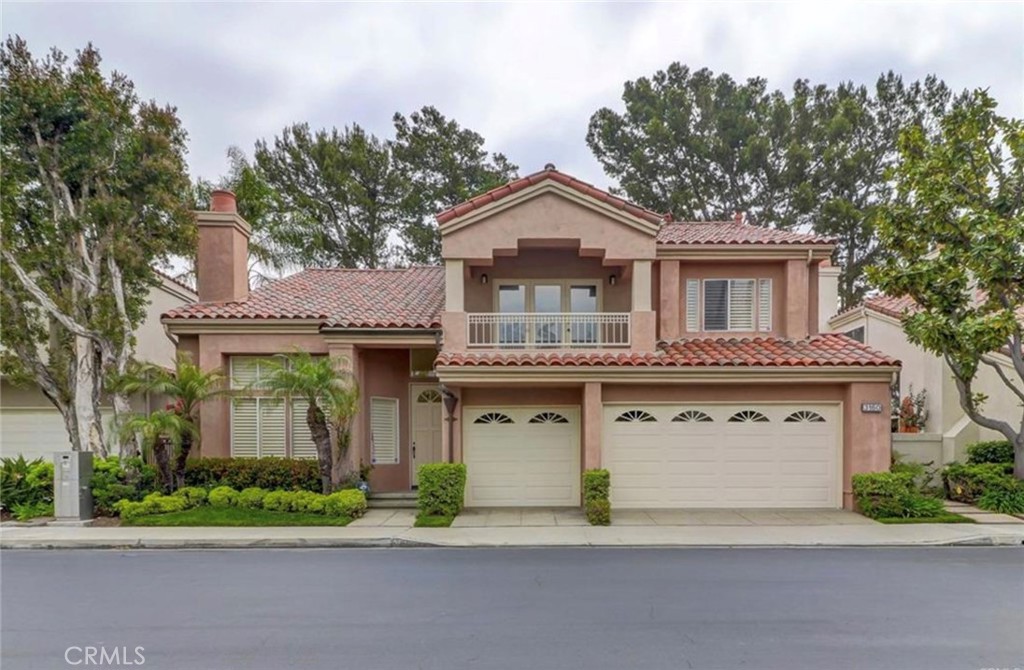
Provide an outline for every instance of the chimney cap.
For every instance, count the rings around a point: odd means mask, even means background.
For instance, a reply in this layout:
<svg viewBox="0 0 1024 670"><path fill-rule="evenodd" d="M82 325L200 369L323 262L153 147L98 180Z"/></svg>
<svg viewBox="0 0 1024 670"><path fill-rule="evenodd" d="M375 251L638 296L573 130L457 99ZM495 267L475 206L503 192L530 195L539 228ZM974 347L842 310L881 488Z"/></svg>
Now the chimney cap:
<svg viewBox="0 0 1024 670"><path fill-rule="evenodd" d="M232 191L223 189L217 189L210 192L210 211L219 212L227 212L232 213L237 212L237 203L235 194Z"/></svg>
<svg viewBox="0 0 1024 670"><path fill-rule="evenodd" d="M556 167L554 163L549 162L545 164L544 169L546 171L552 171L556 170Z"/></svg>
<svg viewBox="0 0 1024 670"><path fill-rule="evenodd" d="M734 212L734 222L738 224L745 223L746 216L746 212L738 210Z"/></svg>

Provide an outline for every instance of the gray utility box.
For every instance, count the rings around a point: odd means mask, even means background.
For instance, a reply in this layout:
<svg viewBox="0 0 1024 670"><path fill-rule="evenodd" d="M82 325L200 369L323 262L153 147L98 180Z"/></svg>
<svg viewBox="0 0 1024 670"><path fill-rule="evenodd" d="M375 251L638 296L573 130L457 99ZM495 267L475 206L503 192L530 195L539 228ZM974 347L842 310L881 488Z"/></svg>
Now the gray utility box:
<svg viewBox="0 0 1024 670"><path fill-rule="evenodd" d="M87 520L93 517L93 502L90 485L93 470L92 463L93 452L86 451L56 452L54 458L55 471L54 476L54 507L57 520Z"/></svg>

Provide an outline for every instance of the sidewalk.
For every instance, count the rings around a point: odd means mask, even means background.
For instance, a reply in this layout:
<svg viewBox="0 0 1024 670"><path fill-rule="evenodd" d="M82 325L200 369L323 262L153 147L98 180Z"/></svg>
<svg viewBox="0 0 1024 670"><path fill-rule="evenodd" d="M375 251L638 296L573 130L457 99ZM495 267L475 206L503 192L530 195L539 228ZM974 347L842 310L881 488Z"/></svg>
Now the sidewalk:
<svg viewBox="0 0 1024 670"><path fill-rule="evenodd" d="M382 510L346 527L229 527L225 528L141 527L5 527L0 530L0 549L152 549L379 547L427 546L444 547L529 547L552 546L671 547L856 547L875 546L1024 545L1024 524L941 524L885 525L872 522L819 525L620 525L593 527L585 525L544 525L466 526L447 528L411 528L411 515L396 515Z"/></svg>

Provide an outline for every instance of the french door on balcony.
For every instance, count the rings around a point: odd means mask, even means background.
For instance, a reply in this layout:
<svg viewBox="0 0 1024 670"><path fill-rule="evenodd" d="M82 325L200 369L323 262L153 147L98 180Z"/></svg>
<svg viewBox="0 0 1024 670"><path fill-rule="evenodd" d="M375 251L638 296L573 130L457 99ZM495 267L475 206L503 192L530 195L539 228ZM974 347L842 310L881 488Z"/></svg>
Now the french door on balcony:
<svg viewBox="0 0 1024 670"><path fill-rule="evenodd" d="M580 280L512 280L495 282L495 299L498 313L504 315L499 323L497 337L499 344L508 346L523 345L558 347L566 343L577 346L597 343L599 338L598 325L594 322L572 319L573 314L594 314L599 312L601 306L600 283L596 281Z"/></svg>

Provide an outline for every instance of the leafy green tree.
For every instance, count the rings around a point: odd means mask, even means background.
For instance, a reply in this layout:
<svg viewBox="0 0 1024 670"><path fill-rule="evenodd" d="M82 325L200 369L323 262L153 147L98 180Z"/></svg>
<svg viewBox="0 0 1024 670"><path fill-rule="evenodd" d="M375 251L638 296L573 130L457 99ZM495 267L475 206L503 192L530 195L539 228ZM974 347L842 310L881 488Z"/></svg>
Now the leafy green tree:
<svg viewBox="0 0 1024 670"><path fill-rule="evenodd" d="M198 438L198 433L194 424L181 414L173 410L157 410L147 415L139 414L131 416L122 424L121 431L125 438L140 435L144 458L155 463L164 492L170 492L183 484L177 483L171 464L176 452L180 454L184 441Z"/></svg>
<svg viewBox="0 0 1024 670"><path fill-rule="evenodd" d="M358 387L347 373L340 370L331 358L324 356L313 356L301 350L266 361L270 372L267 379L259 387L277 397L302 399L308 403L306 422L317 450L323 493L328 494L341 483L345 475L343 465L350 437L350 425L358 407ZM333 428L337 439L332 443L331 434Z"/></svg>
<svg viewBox="0 0 1024 670"><path fill-rule="evenodd" d="M12 36L0 49L0 177L0 233L3 339L2 370L15 381L36 384L62 414L73 449L106 453L99 404L106 375L123 376L133 356L134 329L144 317L150 288L158 282L152 266L192 249L196 227L188 208L189 183L184 160L186 136L173 108L139 100L131 81L122 73L102 74L100 54L89 44L72 62L56 48L45 58L36 59L23 39ZM131 414L128 397L114 389L110 395L117 418ZM134 451L134 445L122 444L123 453Z"/></svg>
<svg viewBox="0 0 1024 670"><path fill-rule="evenodd" d="M192 362L189 354L183 352L178 355L173 371L152 363L135 365L118 385L125 394L150 393L165 396L173 402L169 410L177 414L191 426L189 430L181 431L173 466L173 488L184 487L187 461L194 447L199 447L199 411L203 402L225 392L224 375L217 370L205 372Z"/></svg>
<svg viewBox="0 0 1024 670"><path fill-rule="evenodd" d="M878 214L878 233L891 254L868 272L872 281L889 295L912 297L918 307L903 318L903 328L910 341L943 358L952 372L964 411L976 424L1003 434L1014 446L1016 478L1024 479L1024 409L1018 420L993 416L985 408L986 397L973 389L980 366L992 367L1007 389L1024 404L1024 170L1024 121L998 116L994 100L984 91L976 91L942 120L936 137L930 137L923 127L911 125L901 136L899 144L900 160L892 174L897 186L895 196ZM1007 372L996 358L1006 355L1012 363L1012 372Z"/></svg>
<svg viewBox="0 0 1024 670"><path fill-rule="evenodd" d="M901 77L889 72L879 78L872 89L846 82L832 88L822 85L812 87L805 81L796 81L792 102L795 117L804 123L803 139L810 162L802 188L806 220L819 233L833 237L837 243L834 261L840 269L839 285L840 309L846 309L860 302L869 287L864 272L868 266L880 260L886 249L879 244L875 229L878 209L892 197L893 185L886 175L898 159L897 143L900 131L911 125L921 126L926 132L933 132L936 122L947 111L951 98L950 90L934 76L922 82L904 83Z"/></svg>
<svg viewBox="0 0 1024 670"><path fill-rule="evenodd" d="M279 220L273 229L273 239L282 251L281 260L299 266L376 268L390 265L393 254L388 238L401 222L400 206L406 190L401 176L395 168L390 145L354 124L351 128L311 131L308 124L297 124L285 128L270 144L262 140L256 143L255 162L261 182L276 195L272 199Z"/></svg>
<svg viewBox="0 0 1024 670"><path fill-rule="evenodd" d="M652 210L671 213L679 220L730 220L736 211L744 211L753 222L784 228L799 223L800 201L791 195L794 184L802 183L809 159L786 97L778 91L769 91L765 79L753 78L739 84L727 74L716 75L706 68L693 72L687 67L675 62L664 71L626 83L622 97L626 108L621 114L606 107L591 116L586 142L607 173L617 179L625 196Z"/></svg>
<svg viewBox="0 0 1024 670"><path fill-rule="evenodd" d="M396 132L392 147L396 168L409 187L401 203L402 216L401 233L404 244L402 252L406 261L416 264L438 263L440 259L440 237L434 217L436 213L516 178L518 168L500 153L490 154L483 149L484 139L480 134L460 126L455 120L447 118L432 106L426 106L406 117L397 112L393 119Z"/></svg>

